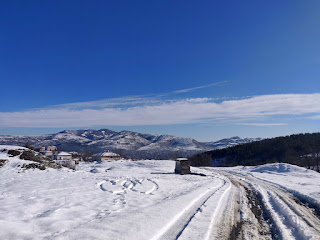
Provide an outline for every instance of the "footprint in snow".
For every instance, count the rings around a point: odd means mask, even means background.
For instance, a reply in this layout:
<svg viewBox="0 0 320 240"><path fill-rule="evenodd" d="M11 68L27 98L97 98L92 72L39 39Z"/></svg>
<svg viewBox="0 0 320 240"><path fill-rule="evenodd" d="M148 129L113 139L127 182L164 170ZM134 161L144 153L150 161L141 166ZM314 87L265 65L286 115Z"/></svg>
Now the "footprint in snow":
<svg viewBox="0 0 320 240"><path fill-rule="evenodd" d="M151 194L158 189L158 187L157 183L150 179L140 179L138 180L132 181L134 185L132 188L132 192L133 191L145 194Z"/></svg>
<svg viewBox="0 0 320 240"><path fill-rule="evenodd" d="M103 182L102 182L98 184L100 188L102 191L106 191L115 194L122 193L126 191L126 187L125 189L121 184L117 183L120 181L118 180L108 180Z"/></svg>

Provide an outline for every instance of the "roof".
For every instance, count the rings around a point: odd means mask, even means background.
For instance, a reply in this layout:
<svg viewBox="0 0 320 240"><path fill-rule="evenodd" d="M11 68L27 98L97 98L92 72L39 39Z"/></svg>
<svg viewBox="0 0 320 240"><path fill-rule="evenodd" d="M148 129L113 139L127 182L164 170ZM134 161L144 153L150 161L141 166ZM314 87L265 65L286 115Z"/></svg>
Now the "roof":
<svg viewBox="0 0 320 240"><path fill-rule="evenodd" d="M71 156L71 154L67 152L61 152L56 155L58 156Z"/></svg>
<svg viewBox="0 0 320 240"><path fill-rule="evenodd" d="M187 158L176 158L176 161L187 161L189 159Z"/></svg>
<svg viewBox="0 0 320 240"><path fill-rule="evenodd" d="M103 151L105 152L102 152L92 155L93 156L108 157L116 157L121 155L108 151Z"/></svg>

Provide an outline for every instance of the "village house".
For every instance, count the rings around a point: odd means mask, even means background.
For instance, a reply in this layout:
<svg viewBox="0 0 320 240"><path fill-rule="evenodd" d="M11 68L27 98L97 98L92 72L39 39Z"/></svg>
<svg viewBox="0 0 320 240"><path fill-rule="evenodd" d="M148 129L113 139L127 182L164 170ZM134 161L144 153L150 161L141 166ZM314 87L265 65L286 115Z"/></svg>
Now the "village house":
<svg viewBox="0 0 320 240"><path fill-rule="evenodd" d="M51 151L45 150L40 151L40 153L45 157L51 158L51 160L53 156L53 152Z"/></svg>
<svg viewBox="0 0 320 240"><path fill-rule="evenodd" d="M60 152L56 154L55 153L54 158L56 160L72 160L72 155L70 153L66 152Z"/></svg>
<svg viewBox="0 0 320 240"><path fill-rule="evenodd" d="M92 159L96 161L111 160L118 160L122 159L120 155L109 151L106 151L102 152L92 155Z"/></svg>
<svg viewBox="0 0 320 240"><path fill-rule="evenodd" d="M57 152L57 147L55 146L48 146L47 149L48 151Z"/></svg>
<svg viewBox="0 0 320 240"><path fill-rule="evenodd" d="M48 146L47 148L44 146L42 146L39 151L44 157L47 157L52 159L55 152L56 153L57 151L57 147L55 146Z"/></svg>

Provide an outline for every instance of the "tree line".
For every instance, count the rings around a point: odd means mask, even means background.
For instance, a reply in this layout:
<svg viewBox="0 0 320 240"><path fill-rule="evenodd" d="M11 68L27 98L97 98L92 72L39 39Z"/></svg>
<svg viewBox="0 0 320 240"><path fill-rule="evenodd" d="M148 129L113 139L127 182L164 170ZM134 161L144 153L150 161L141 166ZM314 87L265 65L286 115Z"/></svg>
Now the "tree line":
<svg viewBox="0 0 320 240"><path fill-rule="evenodd" d="M248 166L279 162L288 163L309 168L314 169L319 171L320 145L320 133L307 133L305 134L298 134L282 137L267 139L226 148L206 152L194 155L190 158L192 166L235 166L239 165Z"/></svg>

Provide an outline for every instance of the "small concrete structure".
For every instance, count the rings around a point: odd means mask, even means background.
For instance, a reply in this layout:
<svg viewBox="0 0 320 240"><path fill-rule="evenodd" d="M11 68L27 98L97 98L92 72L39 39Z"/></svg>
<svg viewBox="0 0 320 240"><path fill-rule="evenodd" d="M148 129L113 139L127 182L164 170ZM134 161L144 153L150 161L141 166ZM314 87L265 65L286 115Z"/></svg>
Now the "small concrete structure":
<svg viewBox="0 0 320 240"><path fill-rule="evenodd" d="M190 174L191 173L190 168L190 160L186 158L178 158L174 161L176 162L175 169L175 173L178 173L182 175L186 174Z"/></svg>

